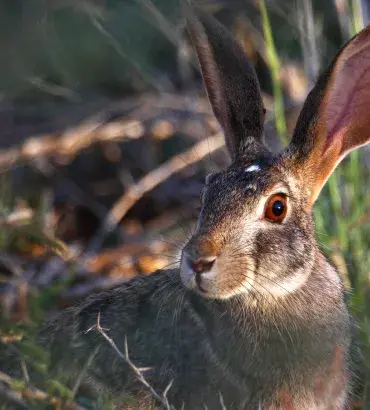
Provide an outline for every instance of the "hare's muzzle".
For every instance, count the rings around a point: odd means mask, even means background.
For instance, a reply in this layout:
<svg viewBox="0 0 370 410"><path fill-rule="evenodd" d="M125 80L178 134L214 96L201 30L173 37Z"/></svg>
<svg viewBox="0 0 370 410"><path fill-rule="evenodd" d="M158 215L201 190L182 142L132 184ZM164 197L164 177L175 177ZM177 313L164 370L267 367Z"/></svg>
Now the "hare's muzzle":
<svg viewBox="0 0 370 410"><path fill-rule="evenodd" d="M215 268L216 256L211 255L203 256L193 256L189 253L184 250L182 256L180 271L181 271L181 276L185 285L189 288L193 289L196 288L205 293L207 292L204 286L205 279L209 279L209 276L213 276L215 273Z"/></svg>

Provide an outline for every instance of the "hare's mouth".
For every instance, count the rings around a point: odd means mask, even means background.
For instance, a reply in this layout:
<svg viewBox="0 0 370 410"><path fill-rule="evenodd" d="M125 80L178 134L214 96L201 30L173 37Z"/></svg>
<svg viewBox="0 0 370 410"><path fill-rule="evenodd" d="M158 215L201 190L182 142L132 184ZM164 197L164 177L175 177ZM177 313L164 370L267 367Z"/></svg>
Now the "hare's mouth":
<svg viewBox="0 0 370 410"><path fill-rule="evenodd" d="M200 292L204 293L205 295L207 292L207 291L204 287L204 279L202 279L201 275L195 274L195 279L196 285Z"/></svg>

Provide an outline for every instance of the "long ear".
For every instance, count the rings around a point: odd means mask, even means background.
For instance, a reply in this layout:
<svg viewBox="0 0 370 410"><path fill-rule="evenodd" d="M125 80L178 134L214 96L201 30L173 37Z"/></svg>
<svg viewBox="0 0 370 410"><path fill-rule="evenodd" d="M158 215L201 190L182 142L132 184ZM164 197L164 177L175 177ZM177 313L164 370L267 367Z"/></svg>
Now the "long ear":
<svg viewBox="0 0 370 410"><path fill-rule="evenodd" d="M235 158L241 150L256 151L261 150L263 146L263 134L264 112L258 81L254 70L246 54L240 45L234 40L229 32L212 17L190 6L187 0L183 0L183 4L187 21L187 28L194 44L198 57L209 99L216 117L224 131L226 140L226 144L232 157Z"/></svg>
<svg viewBox="0 0 370 410"><path fill-rule="evenodd" d="M358 34L340 50L330 67L319 79L316 85L308 96L298 120L290 146L284 154L294 158L294 167L308 191L310 205L314 203L327 179L338 164L350 151L370 141L370 26Z"/></svg>

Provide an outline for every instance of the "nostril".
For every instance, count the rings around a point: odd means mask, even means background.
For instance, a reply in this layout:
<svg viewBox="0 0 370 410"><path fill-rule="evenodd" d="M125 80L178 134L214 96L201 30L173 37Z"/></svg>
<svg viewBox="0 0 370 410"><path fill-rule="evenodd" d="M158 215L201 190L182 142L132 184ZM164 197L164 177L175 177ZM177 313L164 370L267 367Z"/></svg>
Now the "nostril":
<svg viewBox="0 0 370 410"><path fill-rule="evenodd" d="M193 271L198 274L209 272L212 268L216 259L217 258L213 257L211 258L201 258L195 261L190 263L190 265Z"/></svg>

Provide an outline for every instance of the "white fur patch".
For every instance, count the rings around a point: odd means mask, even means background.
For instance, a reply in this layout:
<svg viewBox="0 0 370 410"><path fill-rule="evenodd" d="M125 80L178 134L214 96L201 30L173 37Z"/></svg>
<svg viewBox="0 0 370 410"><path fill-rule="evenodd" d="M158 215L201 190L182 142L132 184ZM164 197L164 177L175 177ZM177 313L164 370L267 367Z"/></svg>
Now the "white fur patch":
<svg viewBox="0 0 370 410"><path fill-rule="evenodd" d="M264 290L269 291L270 294L277 298L279 297L283 297L298 290L303 286L304 286L307 280L311 273L311 271L306 269L299 269L292 275L287 278L281 281L276 277L276 283L271 281Z"/></svg>
<svg viewBox="0 0 370 410"><path fill-rule="evenodd" d="M259 165L254 164L245 169L245 172L253 172L260 171L261 169Z"/></svg>

